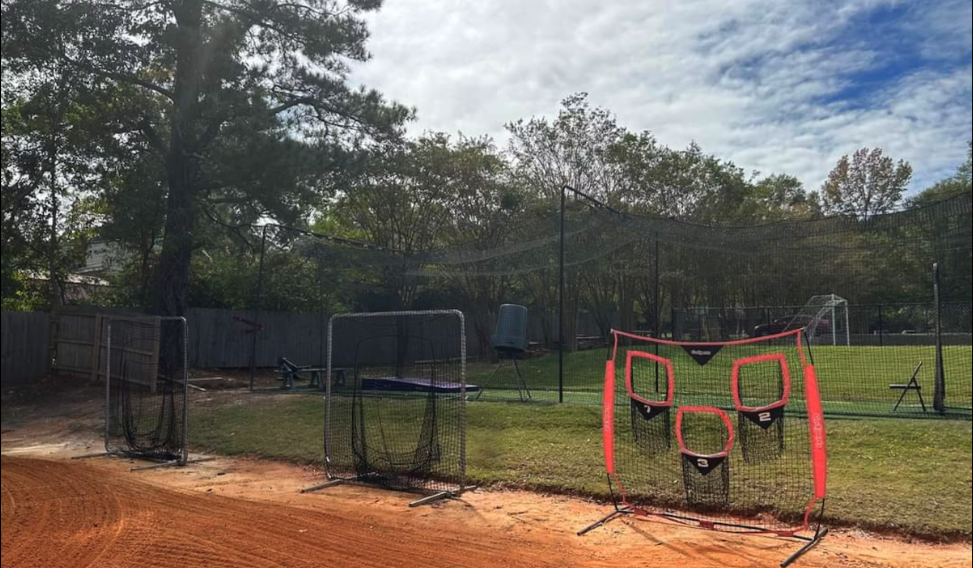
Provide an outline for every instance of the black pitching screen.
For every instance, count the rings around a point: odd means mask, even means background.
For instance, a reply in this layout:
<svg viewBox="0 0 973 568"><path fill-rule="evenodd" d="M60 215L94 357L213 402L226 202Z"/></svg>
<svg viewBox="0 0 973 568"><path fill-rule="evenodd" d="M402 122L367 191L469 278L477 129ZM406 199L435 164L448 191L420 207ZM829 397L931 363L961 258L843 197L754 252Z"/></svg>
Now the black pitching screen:
<svg viewBox="0 0 973 568"><path fill-rule="evenodd" d="M181 318L144 317L140 318L112 318L106 322L105 344L107 356L105 369L107 376L106 451L139 459L185 464L188 456L186 434L188 402L187 338L186 320Z"/></svg>
<svg viewBox="0 0 973 568"><path fill-rule="evenodd" d="M462 490L465 480L465 406L468 387L465 382L465 325L462 313L455 311L422 311L336 315L330 321L328 350L330 379L328 386L325 441L327 470L330 478L376 485L393 489L456 493Z"/></svg>

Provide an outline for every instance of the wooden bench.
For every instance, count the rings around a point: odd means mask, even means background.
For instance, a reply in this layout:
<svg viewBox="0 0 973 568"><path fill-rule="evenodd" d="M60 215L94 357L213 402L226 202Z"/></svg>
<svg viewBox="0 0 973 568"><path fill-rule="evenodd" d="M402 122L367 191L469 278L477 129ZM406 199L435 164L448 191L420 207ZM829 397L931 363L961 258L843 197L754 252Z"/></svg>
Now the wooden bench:
<svg viewBox="0 0 973 568"><path fill-rule="evenodd" d="M317 388L325 391L326 386L322 379L323 375L328 372L326 367L306 366L300 366L293 363L283 357L279 357L277 371L280 376L279 380L283 382L281 389L288 390L293 389L295 381L305 380L303 374L308 373L308 388ZM342 386L346 386L347 380L347 372L352 369L345 367L332 367L332 374L335 378L333 385Z"/></svg>
<svg viewBox="0 0 973 568"><path fill-rule="evenodd" d="M346 367L332 367L332 373L334 377L333 385L343 387L347 386L347 374L353 369Z"/></svg>

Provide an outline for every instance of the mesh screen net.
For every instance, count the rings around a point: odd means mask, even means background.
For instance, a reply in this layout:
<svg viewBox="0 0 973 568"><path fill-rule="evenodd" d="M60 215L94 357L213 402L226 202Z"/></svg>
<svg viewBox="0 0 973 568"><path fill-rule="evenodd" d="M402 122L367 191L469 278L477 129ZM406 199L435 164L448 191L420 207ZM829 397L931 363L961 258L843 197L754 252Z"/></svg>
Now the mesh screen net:
<svg viewBox="0 0 973 568"><path fill-rule="evenodd" d="M973 380L971 348L973 333L973 304L962 302L944 302L939 308L941 327L945 392L941 394L949 407L958 408L969 407L973 398Z"/></svg>
<svg viewBox="0 0 973 568"><path fill-rule="evenodd" d="M326 427L326 461L329 476L396 489L456 492L462 490L465 479L465 407L467 395L476 391L465 382L465 335L463 314L453 311L419 311L337 315L332 318L329 331L328 365L332 379L328 383Z"/></svg>
<svg viewBox="0 0 973 568"><path fill-rule="evenodd" d="M606 375L606 398L603 406L606 461L610 478L623 503L638 512L691 521L719 530L787 534L806 530L819 521L819 503L823 505L826 454L813 369L804 347L800 330L766 338L728 343L693 343L656 340L622 332L614 332L615 345ZM809 420L814 419L821 437L812 436Z"/></svg>
<svg viewBox="0 0 973 568"><path fill-rule="evenodd" d="M725 341L783 332L808 311L826 413L836 415L973 418L970 318L973 287L973 200L968 193L945 200L870 217L842 216L774 221L741 219L738 227L647 214L651 209L635 200L568 198L561 240L557 204L530 201L509 216L489 239L462 240L462 236L430 240L424 248L402 251L283 228L270 231L264 286L267 297L291 298L296 269L280 270L280 257L299 257L307 273L318 279L322 322L334 312L457 307L469 318L470 378L483 388L479 401L600 403L602 353L612 329L637 330L642 334L682 341ZM490 341L500 304L518 304L528 308L528 351L502 364ZM945 377L944 397L936 398L937 306L933 296L932 263L940 264ZM288 356L300 364L323 365L322 349ZM891 387L908 382L921 361L917 378L923 398L912 388L899 404L902 391ZM559 267L563 242L564 296L559 298ZM324 324L313 323L314 329L323 345ZM281 309L267 300L264 309ZM837 297L846 302L828 306Z"/></svg>
<svg viewBox="0 0 973 568"><path fill-rule="evenodd" d="M187 326L184 318L145 317L141 318L112 318L105 321L107 386L106 451L131 457L155 461L185 463L188 457L186 432L188 403Z"/></svg>

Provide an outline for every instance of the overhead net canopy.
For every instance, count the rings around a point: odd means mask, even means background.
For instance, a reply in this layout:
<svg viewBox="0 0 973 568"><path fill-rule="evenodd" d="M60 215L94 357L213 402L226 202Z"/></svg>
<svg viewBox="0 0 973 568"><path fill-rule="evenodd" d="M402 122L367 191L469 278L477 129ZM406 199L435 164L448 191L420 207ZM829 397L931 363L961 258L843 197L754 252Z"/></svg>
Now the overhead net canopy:
<svg viewBox="0 0 973 568"><path fill-rule="evenodd" d="M973 204L969 193L947 200L923 207L863 219L847 216L784 221L760 225L738 227L696 224L660 217L627 213L588 201L569 203L563 234L564 265L568 270L568 285L579 289L578 308L594 309L598 300L580 292L585 282L597 279L602 285L642 287L655 284L657 256L664 301L672 306L804 306L810 298L827 289L852 304L931 296L930 264L938 261L943 272L944 299L965 300L971 284L973 237ZM510 222L496 237L436 248L405 251L306 233L281 237L306 257L321 260L330 269L366 268L386 273L385 286L431 286L468 279L505 279L515 286L539 274L554 276L559 266L561 240L557 209L537 208Z"/></svg>
<svg viewBox="0 0 973 568"><path fill-rule="evenodd" d="M778 333L804 313L809 298L826 292L846 301L842 306L822 307L828 314L811 313L816 347L882 347L887 349L848 351L824 367L823 388L828 412L890 416L925 414L913 395L892 414L898 393L889 391L889 383L906 381L921 360L920 385L932 390L936 365L936 309L932 295L932 263L940 264L942 301L947 303L949 346L956 352L944 358L946 382L950 386L943 410L973 417L973 378L962 362L973 344L973 321L968 317L973 288L973 203L968 193L941 202L865 218L847 216L784 220L755 225L749 218L734 226L695 223L648 214L640 203L619 202L609 206L587 199L568 199L562 238L558 207L534 202L507 216L490 234L466 233L459 224L418 245L380 247L308 233L274 234L278 247L297 253L317 270L325 314L346 309L365 311L392 309L458 307L470 320L470 357L487 359L495 354L489 340L501 304L512 303L528 308L529 356L518 368L536 401L570 401L595 404L600 400L600 356L612 328L639 330L644 334L681 340L718 341ZM486 387L481 400L518 400L519 376L505 376L506 367ZM564 299L559 298L559 265L563 253ZM282 287L295 279L286 274L275 274ZM568 355L559 377L557 351ZM841 376L827 376L832 368L842 368Z"/></svg>

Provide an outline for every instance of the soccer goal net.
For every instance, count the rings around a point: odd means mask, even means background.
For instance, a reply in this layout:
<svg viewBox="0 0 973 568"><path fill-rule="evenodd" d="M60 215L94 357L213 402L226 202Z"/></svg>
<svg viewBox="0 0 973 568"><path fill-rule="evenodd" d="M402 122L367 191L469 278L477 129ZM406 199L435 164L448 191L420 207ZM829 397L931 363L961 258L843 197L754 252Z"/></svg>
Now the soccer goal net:
<svg viewBox="0 0 973 568"><path fill-rule="evenodd" d="M139 459L183 465L187 462L188 367L187 358L187 321L181 317L107 318L105 341L106 404L105 445L108 453Z"/></svg>
<svg viewBox="0 0 973 568"><path fill-rule="evenodd" d="M613 348L606 367L603 412L603 439L606 465L619 513L660 516L722 531L772 534L815 541L815 536L801 536L810 530L817 534L826 493L826 454L824 425L813 366L806 353L801 329L763 338L721 343L673 342L613 331Z"/></svg>
<svg viewBox="0 0 973 568"><path fill-rule="evenodd" d="M466 351L465 320L462 312L451 310L344 314L332 316L328 329L328 371L325 440L326 467L329 480L356 482L396 489L431 493L438 496L456 495L463 490L465 481L466 385Z"/></svg>
<svg viewBox="0 0 973 568"><path fill-rule="evenodd" d="M790 318L784 330L804 329L809 342L816 345L850 346L850 330L847 300L833 294L812 296L799 313Z"/></svg>

